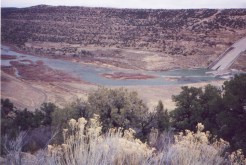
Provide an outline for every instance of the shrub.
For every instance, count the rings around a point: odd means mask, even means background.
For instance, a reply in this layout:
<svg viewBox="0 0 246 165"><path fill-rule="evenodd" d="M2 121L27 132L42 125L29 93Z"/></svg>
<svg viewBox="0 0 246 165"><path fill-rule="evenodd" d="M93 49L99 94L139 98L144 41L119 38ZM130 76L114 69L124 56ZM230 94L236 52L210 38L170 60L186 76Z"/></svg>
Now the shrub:
<svg viewBox="0 0 246 165"><path fill-rule="evenodd" d="M200 123L198 123L197 128L197 132L193 132L189 130L186 130L184 135L181 131L178 135L173 136L175 137L175 141L174 145L171 146L166 154L167 155L168 155L166 159L169 165L170 164L174 164L172 165L181 164L186 164L195 165L199 164L206 165L213 165L226 164L226 159L222 157L221 156L225 150L229 145L228 143L221 139L220 140L216 140L212 143L209 142L209 138L211 138L211 136L209 132L203 132L204 126Z"/></svg>
<svg viewBox="0 0 246 165"><path fill-rule="evenodd" d="M232 150L239 149L241 148L245 153L246 151L246 88L246 74L236 75L232 80L225 82L222 91L216 87L211 85L207 85L204 90L202 88L188 87L182 87L182 91L179 95L172 97L176 103L177 107L171 114L172 120L172 125L176 130L181 131L188 129L194 131L196 124L200 122L204 123L206 129L210 131L215 135L230 142Z"/></svg>
<svg viewBox="0 0 246 165"><path fill-rule="evenodd" d="M121 127L125 129L131 128L135 130L138 137L142 137L143 139L147 135L150 130L151 126L150 126L153 119L151 116L154 116L149 112L147 107L142 100L138 98L137 92L128 92L127 89L122 88L116 89L108 89L102 87L90 93L88 97L88 103L86 107L87 112L90 112L90 118L94 113L99 115L102 123L102 131L105 132L112 128L117 127Z"/></svg>
<svg viewBox="0 0 246 165"><path fill-rule="evenodd" d="M95 115L94 118L90 119L88 123L84 118L80 118L77 122L73 118L69 122L69 129L63 129L64 144L57 146L49 146L48 149L49 157L47 160L48 164L88 164L95 164L93 165L102 164L147 164L147 158L151 158L153 150L144 143L137 139L134 139L134 131L131 129L123 131L121 128L117 129L110 129L109 132L103 135L101 131L102 131L102 127L99 121L99 116Z"/></svg>
<svg viewBox="0 0 246 165"><path fill-rule="evenodd" d="M159 101L157 106L155 110L155 120L157 121L157 125L156 128L161 132L169 130L170 124L170 119L168 111L165 108L164 110L164 106L162 102L160 101Z"/></svg>
<svg viewBox="0 0 246 165"><path fill-rule="evenodd" d="M222 140L216 140L212 143L208 141L212 135L208 132L203 132L204 126L200 122L197 126L197 131L194 132L187 130L185 134L181 133L174 136L175 142L167 143L169 137L164 137L165 133L160 136L156 135L162 139L155 138L155 140L162 140L166 141L161 145L167 145L168 148L163 147L159 150L149 146L138 139L134 138L135 131L131 129L125 130L121 128L116 129L112 128L105 134L102 133L102 126L99 120L99 116L95 114L94 118L87 121L85 118L79 118L78 121L71 119L68 124L69 128L63 130L64 143L60 145L49 145L46 150L42 150L34 155L19 155L12 157L11 161L14 162L18 161L24 163L25 165L34 164L40 165L44 164L57 165L65 165L69 164L74 165L78 164L85 165L89 164L98 165L114 164L115 165L157 165L161 164L178 165L176 164L185 165L189 164L194 165L200 164L207 165L218 165L222 164L227 165L237 165L245 163L246 160L240 151L233 152L228 158L220 156L228 145L228 143ZM6 158L10 158L9 154Z"/></svg>
<svg viewBox="0 0 246 165"><path fill-rule="evenodd" d="M13 140L12 141L20 136L21 131L28 131L28 135L27 137L31 135L35 128L40 128L42 125L44 129L46 126L50 126L52 120L51 117L51 112L53 112L55 108L58 108L52 103L44 103L42 104L40 109L36 109L35 113L27 110L28 109L21 110L14 107L13 103L10 102L9 99L2 99L1 102L1 136L2 140L5 136L7 136L9 141ZM25 143L24 150L28 149L30 151L35 151L39 149L42 145L37 145L37 144L34 139L33 143ZM6 154L6 151L3 145L1 143L1 155ZM41 138L46 139L47 135L46 135ZM25 140L29 139L30 138L26 138Z"/></svg>

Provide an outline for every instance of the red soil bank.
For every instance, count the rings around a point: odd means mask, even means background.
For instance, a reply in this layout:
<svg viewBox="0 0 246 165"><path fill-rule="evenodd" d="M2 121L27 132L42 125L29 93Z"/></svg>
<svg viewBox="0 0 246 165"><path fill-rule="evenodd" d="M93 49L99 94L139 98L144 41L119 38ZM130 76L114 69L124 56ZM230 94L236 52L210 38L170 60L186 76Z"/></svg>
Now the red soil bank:
<svg viewBox="0 0 246 165"><path fill-rule="evenodd" d="M6 55L1 55L1 60L10 60L18 58L15 56Z"/></svg>
<svg viewBox="0 0 246 165"><path fill-rule="evenodd" d="M17 61L11 61L10 63L12 66L13 67L17 69L19 74L22 79L35 81L54 82L61 81L65 82L76 81L80 81L80 80L69 75L63 72L49 68L48 66L44 65L42 61L32 62L34 61L27 61L31 63L29 64L23 64ZM2 69L5 71L5 70L7 71L6 69ZM11 68L7 69L10 70L10 69ZM10 72L9 70L8 72Z"/></svg>
<svg viewBox="0 0 246 165"><path fill-rule="evenodd" d="M131 73L118 72L117 72L110 74L108 73L102 74L103 77L113 79L136 79L140 80L141 79L152 79L157 77L150 75L139 74Z"/></svg>
<svg viewBox="0 0 246 165"><path fill-rule="evenodd" d="M1 66L1 70L10 75L15 75L15 71L13 67L11 66Z"/></svg>

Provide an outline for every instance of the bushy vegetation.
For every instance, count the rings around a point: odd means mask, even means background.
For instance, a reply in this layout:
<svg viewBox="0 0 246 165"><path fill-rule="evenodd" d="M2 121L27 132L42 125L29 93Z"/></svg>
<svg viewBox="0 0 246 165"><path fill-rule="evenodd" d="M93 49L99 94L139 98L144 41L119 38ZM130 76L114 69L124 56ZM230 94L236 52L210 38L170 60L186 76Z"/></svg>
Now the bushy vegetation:
<svg viewBox="0 0 246 165"><path fill-rule="evenodd" d="M1 100L1 112L2 118L1 123L2 135L8 135L6 142L2 148L7 157L11 154L19 154L25 143L20 143L20 135L23 136L20 132L42 127L51 127L50 131L58 129L59 133L56 139L49 143L48 150L39 150L45 146L34 149L42 151L43 156L42 160L49 164L83 164L79 162L87 162L87 164L125 164L235 164L239 164L245 160L243 154L246 150L246 122L246 75L239 75L229 81L226 81L221 89L211 85L205 86L205 88L183 87L181 93L173 98L177 105L176 109L169 114L160 100L154 111L150 112L145 104L138 96L136 92L130 92L123 88L117 89L109 89L101 87L91 92L88 96L88 101L83 101L79 100L64 107L60 108L52 103L45 103L33 113L26 110L18 110L14 106L8 99ZM10 150L8 146L14 146L16 140L18 144L24 144L19 147ZM15 158L21 159L21 156L16 155ZM40 164L40 160L33 160ZM12 150L17 151L12 153Z"/></svg>
<svg viewBox="0 0 246 165"><path fill-rule="evenodd" d="M59 108L54 104L52 103L43 103L40 108L41 109L36 109L36 111L35 112L31 112L26 109L22 110L18 109L11 103L9 99L1 99L1 139L4 139L4 136L6 136L11 140L15 139L21 132L34 130L36 128L45 127L50 125L52 121L51 114L54 110ZM3 147L3 143L1 143L1 154L7 153L6 152L6 148ZM42 147L44 146L38 146L38 148ZM31 148L27 147L28 149L32 150Z"/></svg>
<svg viewBox="0 0 246 165"><path fill-rule="evenodd" d="M180 133L180 134L174 136L174 141L164 134L161 136L156 136L156 132L152 137L153 142L164 139L168 139L172 143L163 142L162 144L169 147L158 150L134 137L135 130L130 129L124 130L121 128L113 128L104 134L102 132L102 126L100 123L98 114L93 117L89 121L84 118L79 118L78 121L72 119L68 122L69 128L63 130L64 143L60 145L50 145L44 150L40 151L34 156L26 155L21 157L20 152L12 152L11 157L7 156L7 163L12 164L18 162L27 165L35 164L38 165L44 164L57 165L74 165L78 164L85 165L91 164L96 165L112 164L119 165L135 165L139 164L144 165L158 165L163 164L178 165L176 164L185 165L189 164L194 165L200 164L207 165L227 164L240 165L246 163L246 160L240 150L225 157L220 156L229 143L222 140L216 140L212 143L209 142L210 134L207 132L203 132L204 126L200 123L198 123L196 132L189 131L187 130L185 134Z"/></svg>
<svg viewBox="0 0 246 165"><path fill-rule="evenodd" d="M12 8L3 8L1 11L2 16L1 37L4 42L13 43L19 45L23 45L29 41L46 41L58 43L80 44L84 46L89 45L103 47L117 47L143 49L163 51L169 54L183 54L190 55L193 50L187 50L186 45L176 41L184 40L188 42L192 40L196 42L196 46L203 47L205 42L213 45L216 40L209 42L212 37L206 34L213 32L217 34L221 31L226 34L231 35L229 29L233 28L235 30L239 29L244 30L246 26L245 19L246 12L245 9L215 10L216 9L176 10L148 10L100 8L64 7L38 6L24 9ZM88 56L92 56L91 52L85 50L81 51L73 46L67 46L60 49L45 49L32 47L36 53L47 54L51 54L55 55L56 50L71 55ZM228 36L221 35L222 41ZM233 37L240 36L236 32ZM27 22L18 20L30 20ZM170 43L166 40L173 40ZM63 26L59 26L62 21ZM199 33L203 37L198 37ZM73 26L70 25L72 22Z"/></svg>
<svg viewBox="0 0 246 165"><path fill-rule="evenodd" d="M51 114L57 107L55 104L51 103L43 103L40 108L35 111L36 112L31 112L26 109L22 110L18 109L11 103L9 99L1 99L1 133L3 134L7 134L12 137L14 137L21 131L25 131L42 126L50 125L52 120L51 115Z"/></svg>
<svg viewBox="0 0 246 165"><path fill-rule="evenodd" d="M78 100L62 108L59 107L52 103L43 103L40 108L33 112L27 111L27 109L22 110L15 108L13 104L7 99L1 99L1 110L2 116L1 125L2 135L7 135L10 139L14 139L21 131L28 131L31 133L34 129L42 127L51 127L50 131L58 132L58 136L52 141L59 144L62 143L62 129L67 128L67 121L72 118L77 120L78 118L83 117L87 119L91 118L94 114L98 114L102 123L102 131L106 132L111 128L115 128L120 127L125 130L131 128L136 131L136 137L140 138L141 140L146 141L151 130L153 128L159 129L161 131L167 130L169 126L169 117L167 112L161 102L153 112L149 112L147 107L140 98L139 100L136 92L129 92L125 89L122 88L113 90L105 88L98 88L98 89L90 93L87 101ZM33 151L39 147L29 147L28 148ZM42 144L39 148L44 146ZM49 136L52 136L50 132ZM2 150L4 154L4 148Z"/></svg>
<svg viewBox="0 0 246 165"><path fill-rule="evenodd" d="M102 128L104 132L107 131L111 128L120 127L124 129L128 129L131 128L135 130L138 138L145 139L150 132L151 128L156 128L162 131L168 128L169 122L168 114L166 112L162 103L160 102L156 109L152 112L150 112L145 104L142 100L138 98L137 92L129 92L125 89L122 88L113 90L104 88L98 88L97 90L89 94L87 103L84 110L85 114L86 115L82 117L92 117L93 114L98 114L102 123L103 128ZM159 118L162 117L162 119Z"/></svg>
<svg viewBox="0 0 246 165"><path fill-rule="evenodd" d="M209 130L213 134L230 142L231 149L237 149L241 148L245 153L246 151L246 88L246 74L237 76L230 81L226 81L221 89L210 85L206 85L205 89L192 87L182 87L182 92L178 95L173 97L173 98L177 105L177 107L171 114L173 120L171 125L179 131L187 129L195 131L197 123L202 122L205 126L206 130Z"/></svg>

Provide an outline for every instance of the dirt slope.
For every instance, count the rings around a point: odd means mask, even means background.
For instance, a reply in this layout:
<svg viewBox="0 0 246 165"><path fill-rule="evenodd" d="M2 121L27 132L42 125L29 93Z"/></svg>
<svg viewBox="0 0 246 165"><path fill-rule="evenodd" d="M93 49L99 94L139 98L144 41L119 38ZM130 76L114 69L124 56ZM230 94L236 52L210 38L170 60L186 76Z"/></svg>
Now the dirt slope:
<svg viewBox="0 0 246 165"><path fill-rule="evenodd" d="M207 9L185 10L148 10L100 8L70 7L37 6L28 8L2 8L1 35L3 42L9 43L17 45L22 49L34 54L46 55L61 58L59 57L75 58L84 62L112 65L114 66L133 69L160 70L175 68L206 67L229 46L242 37L246 36L246 9L241 9L213 10Z"/></svg>

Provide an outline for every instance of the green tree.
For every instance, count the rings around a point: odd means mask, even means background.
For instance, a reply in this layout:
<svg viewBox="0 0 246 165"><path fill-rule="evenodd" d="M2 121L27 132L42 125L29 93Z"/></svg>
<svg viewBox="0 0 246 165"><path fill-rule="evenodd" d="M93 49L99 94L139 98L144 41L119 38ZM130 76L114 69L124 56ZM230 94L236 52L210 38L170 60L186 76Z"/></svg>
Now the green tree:
<svg viewBox="0 0 246 165"><path fill-rule="evenodd" d="M218 134L218 128L219 130L217 123L217 114L221 112L221 111L224 107L221 93L222 91L216 87L211 85L206 85L204 89L200 88L190 87L182 87L182 91L179 95L175 96L173 96L174 101L176 102L177 108L171 113L173 120L173 125L176 129L181 130L189 129L194 131L196 128L197 123L201 122L202 123L203 123L206 129L212 131L212 133L217 134Z"/></svg>
<svg viewBox="0 0 246 165"><path fill-rule="evenodd" d="M156 117L157 125L157 129L161 132L165 131L163 130L168 130L170 125L170 118L167 110L163 108L165 107L164 106L162 102L163 101L159 101L157 106L155 110L156 115L155 119Z"/></svg>
<svg viewBox="0 0 246 165"><path fill-rule="evenodd" d="M52 115L51 117L52 112L53 112L57 109L59 108L53 103L49 102L47 103L43 103L40 108L40 112L36 111L35 114L36 112L36 119L37 117L39 121L42 118L44 118L42 122L43 125L51 125L52 121ZM45 115L40 114L42 113Z"/></svg>
<svg viewBox="0 0 246 165"><path fill-rule="evenodd" d="M204 124L205 128L220 138L222 138L230 142L232 149L236 149L241 148L245 153L246 151L246 88L246 74L240 74L242 75L237 75L229 81L224 82L223 88L221 90L216 87L211 85L207 85L204 89L191 87L191 88L186 87L182 87L182 91L179 95L172 97L176 103L177 107L171 114L172 118L172 125L178 130L183 130L187 129L194 130L197 123L200 122Z"/></svg>
<svg viewBox="0 0 246 165"><path fill-rule="evenodd" d="M94 113L100 115L101 123L102 121L103 131L109 130L107 129L115 127L121 127L125 129L132 128L136 130L140 135L148 124L148 117L150 114L147 107L143 102L138 96L136 92L128 92L127 89L122 88L118 89L109 89L101 87L94 91L89 94L88 98L87 111L91 113L91 115Z"/></svg>
<svg viewBox="0 0 246 165"><path fill-rule="evenodd" d="M240 75L236 75L232 80L228 81L225 82L223 88L224 92L223 97L223 102L225 107L223 111L218 115L218 119L217 121L221 129L220 128L219 136L229 141L230 142L232 147L236 149L237 148L242 148L246 154L246 99L246 74L242 74Z"/></svg>
<svg viewBox="0 0 246 165"><path fill-rule="evenodd" d="M201 115L202 111L201 102L200 98L202 94L202 88L189 87L185 86L183 88L182 86L182 91L179 95L175 96L173 96L173 99L176 103L176 108L171 114L171 115L173 119L172 125L178 130L183 130L187 129L191 130L195 130L195 128L198 122L202 121L202 117Z"/></svg>
<svg viewBox="0 0 246 165"><path fill-rule="evenodd" d="M77 119L82 116L81 113L81 102L77 101L76 102L70 103L65 106L66 107L60 108L56 107L52 112L51 116L52 120L52 124L53 126L57 126L61 128L62 128L67 125L68 124L66 124L69 119L74 118L72 119Z"/></svg>
<svg viewBox="0 0 246 165"><path fill-rule="evenodd" d="M223 100L222 95L222 91L218 88L214 86L210 85L206 85L200 98L201 102L202 113L201 116L202 120L198 122L202 122L207 130L211 130L209 131L213 133L211 134L218 134L219 126L217 123L217 116L224 108Z"/></svg>
<svg viewBox="0 0 246 165"><path fill-rule="evenodd" d="M7 134L11 134L13 136L17 133L14 131L15 127L15 123L14 125L16 115L15 114L15 108L12 102L11 103L9 99L1 99L1 135Z"/></svg>
<svg viewBox="0 0 246 165"><path fill-rule="evenodd" d="M9 112L13 112L15 107L14 106L12 102L9 102L11 101L7 98L8 99L1 99L1 116L4 117L7 115L8 115Z"/></svg>
<svg viewBox="0 0 246 165"><path fill-rule="evenodd" d="M25 130L29 130L29 129L37 127L39 125L34 119L34 114L26 109L25 108L22 112L21 110L16 111L16 115L15 124L21 131Z"/></svg>
<svg viewBox="0 0 246 165"><path fill-rule="evenodd" d="M20 131L28 130L34 128L36 128L42 125L50 125L51 123L51 119L50 117L51 113L56 106L52 103L43 103L39 111L38 109L34 112L29 111L26 109L22 110L18 109L15 108L12 102L11 103L9 99L2 99L1 102L1 132L3 135L6 134L11 138L15 137L19 132Z"/></svg>

